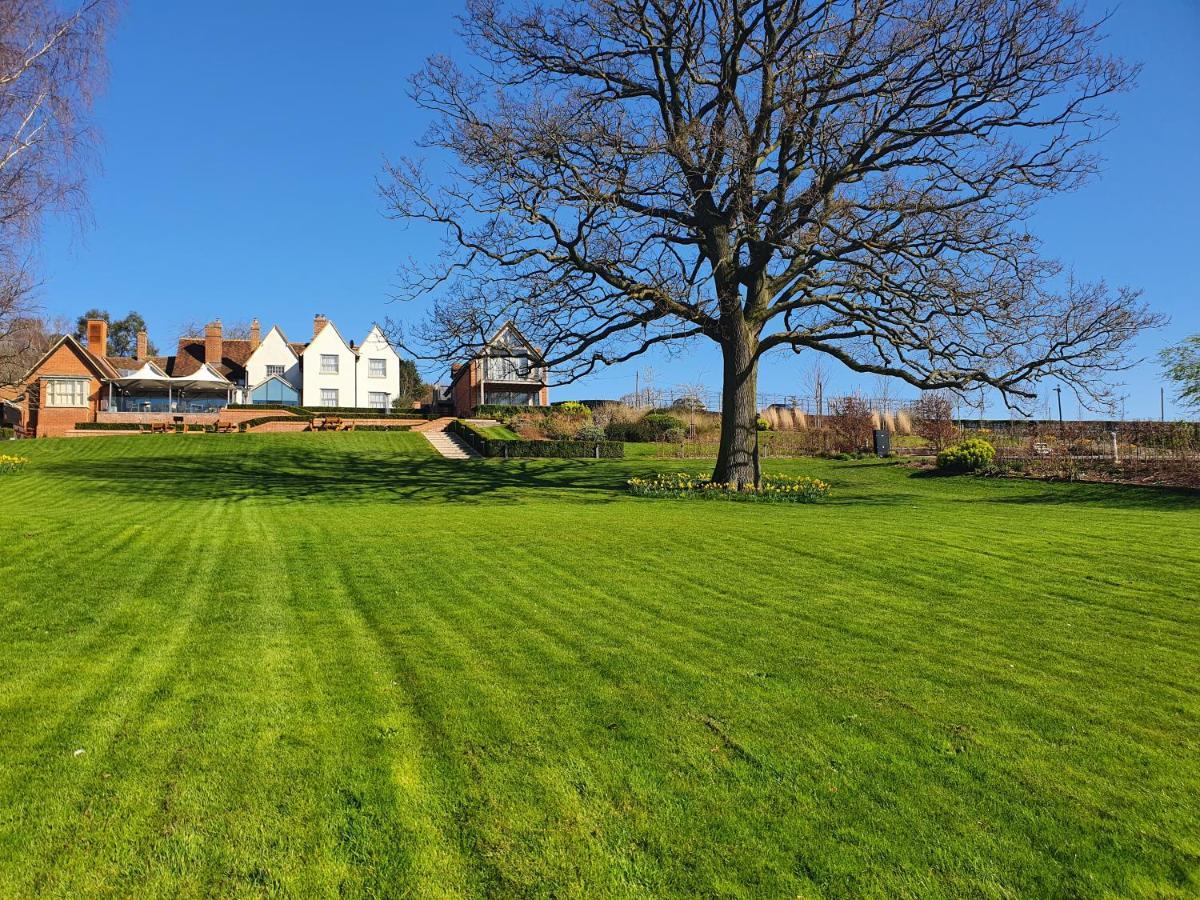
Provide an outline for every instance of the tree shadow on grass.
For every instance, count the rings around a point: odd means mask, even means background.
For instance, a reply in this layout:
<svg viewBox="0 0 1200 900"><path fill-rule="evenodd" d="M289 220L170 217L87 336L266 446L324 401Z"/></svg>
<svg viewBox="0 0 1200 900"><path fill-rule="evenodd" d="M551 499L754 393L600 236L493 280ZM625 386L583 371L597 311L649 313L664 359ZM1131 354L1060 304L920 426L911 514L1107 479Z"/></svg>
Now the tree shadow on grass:
<svg viewBox="0 0 1200 900"><path fill-rule="evenodd" d="M1182 487L1112 483L1103 482L1055 481L1034 478L1012 477L989 478L936 470L920 470L910 473L909 478L934 482L969 483L973 485L1013 486L1021 488L1020 492L961 498L967 502L979 502L1022 505L1103 505L1117 508L1200 511L1200 491Z"/></svg>
<svg viewBox="0 0 1200 900"><path fill-rule="evenodd" d="M609 502L623 492L627 473L602 462L579 460L456 461L432 457L390 457L373 454L293 451L273 448L270 453L121 458L105 461L103 471L98 471L95 460L64 460L43 467L54 476L78 479L80 488L108 494L124 494L134 498L171 500L256 499L291 501L354 502L370 501L473 502L486 496L489 502L512 502L557 495L587 502Z"/></svg>

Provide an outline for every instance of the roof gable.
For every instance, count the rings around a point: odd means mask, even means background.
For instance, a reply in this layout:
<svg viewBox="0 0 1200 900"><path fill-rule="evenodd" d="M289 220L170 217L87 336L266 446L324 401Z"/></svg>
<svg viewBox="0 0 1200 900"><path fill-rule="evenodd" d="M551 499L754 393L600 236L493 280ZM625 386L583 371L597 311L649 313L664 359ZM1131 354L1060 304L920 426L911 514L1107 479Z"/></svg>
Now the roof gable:
<svg viewBox="0 0 1200 900"><path fill-rule="evenodd" d="M332 321L326 321L320 331L305 348L301 355L306 356L315 349L319 352L329 352L336 349L335 339L348 352L354 356L355 351L343 337Z"/></svg>
<svg viewBox="0 0 1200 900"><path fill-rule="evenodd" d="M245 366L249 365L259 353L268 353L273 352L279 347L285 349L292 358L298 360L299 356L293 344L287 340L279 326L274 325L263 338L259 344L250 354L246 361Z"/></svg>
<svg viewBox="0 0 1200 900"><path fill-rule="evenodd" d="M29 370L21 380L22 383L29 381L47 361L51 359L59 349L65 346L73 353L100 379L106 379L118 377L117 372L107 362L91 354L73 335L65 334L53 343L47 351Z"/></svg>

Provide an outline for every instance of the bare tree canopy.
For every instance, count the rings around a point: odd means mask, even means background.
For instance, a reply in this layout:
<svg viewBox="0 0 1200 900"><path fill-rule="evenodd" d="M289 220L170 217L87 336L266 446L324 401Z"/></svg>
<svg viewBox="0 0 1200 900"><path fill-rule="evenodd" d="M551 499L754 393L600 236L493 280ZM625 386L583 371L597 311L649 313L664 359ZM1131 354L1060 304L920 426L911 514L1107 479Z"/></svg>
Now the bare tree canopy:
<svg viewBox="0 0 1200 900"><path fill-rule="evenodd" d="M445 357L477 347L500 321L510 318L543 349L558 378L574 378L656 347L703 336L721 345L724 363L722 443L715 478L743 483L751 479L758 361L774 348L827 353L855 371L896 377L921 388L996 388L1009 403L1034 397L1038 380L1055 377L1090 397L1102 396L1101 376L1124 366L1123 352L1137 332L1158 322L1133 292L1066 279L1025 225L1037 200L1077 187L1097 171L1091 147L1112 121L1102 101L1130 86L1136 69L1100 51L1100 28L1075 7L1051 0L591 0L555 6L471 0L461 26L478 63L468 70L437 56L413 80L413 97L438 117L425 142L454 160L437 180L413 159L391 165L383 190L395 217L444 225L447 249L435 268L415 271L408 289L439 294L431 314L413 335Z"/></svg>
<svg viewBox="0 0 1200 900"><path fill-rule="evenodd" d="M34 306L28 260L44 215L48 210L81 209L89 154L95 139L87 116L95 90L104 78L104 38L115 12L115 0L88 0L67 11L56 0L3 0L0 4L0 339L1 353L26 353L31 349L21 339L36 332L28 327Z"/></svg>

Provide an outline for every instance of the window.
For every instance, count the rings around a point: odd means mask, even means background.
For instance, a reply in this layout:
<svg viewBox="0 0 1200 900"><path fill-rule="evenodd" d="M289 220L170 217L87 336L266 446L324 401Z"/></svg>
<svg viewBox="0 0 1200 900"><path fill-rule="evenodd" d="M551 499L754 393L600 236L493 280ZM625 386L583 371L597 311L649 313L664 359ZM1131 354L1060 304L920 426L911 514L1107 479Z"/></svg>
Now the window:
<svg viewBox="0 0 1200 900"><path fill-rule="evenodd" d="M46 407L84 407L88 405L89 379L47 379L46 394Z"/></svg>
<svg viewBox="0 0 1200 900"><path fill-rule="evenodd" d="M277 376L283 377L285 370L285 366L281 365L274 365L268 364L266 367L266 377Z"/></svg>
<svg viewBox="0 0 1200 900"><path fill-rule="evenodd" d="M339 370L339 357L335 354L321 354L320 361L320 374L338 374Z"/></svg>
<svg viewBox="0 0 1200 900"><path fill-rule="evenodd" d="M369 392L368 399L369 407L373 409L386 411L389 407L389 394L384 392Z"/></svg>
<svg viewBox="0 0 1200 900"><path fill-rule="evenodd" d="M337 389L321 389L320 393L321 401L321 405L326 406L331 406L335 407L339 405L339 393Z"/></svg>
<svg viewBox="0 0 1200 900"><path fill-rule="evenodd" d="M368 360L369 366L368 377L377 378L381 378L386 377L386 359L378 358L371 358Z"/></svg>

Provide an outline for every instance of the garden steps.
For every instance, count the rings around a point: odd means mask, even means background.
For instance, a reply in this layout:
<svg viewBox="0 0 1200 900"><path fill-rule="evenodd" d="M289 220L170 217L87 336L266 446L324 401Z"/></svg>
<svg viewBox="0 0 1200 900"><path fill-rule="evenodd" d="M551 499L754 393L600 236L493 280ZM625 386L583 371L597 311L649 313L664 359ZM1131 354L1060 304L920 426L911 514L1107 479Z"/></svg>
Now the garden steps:
<svg viewBox="0 0 1200 900"><path fill-rule="evenodd" d="M458 437L446 430L446 425L440 430L426 430L422 432L428 441L441 456L448 459L464 460L481 458L477 452ZM453 419L447 421L447 426Z"/></svg>

